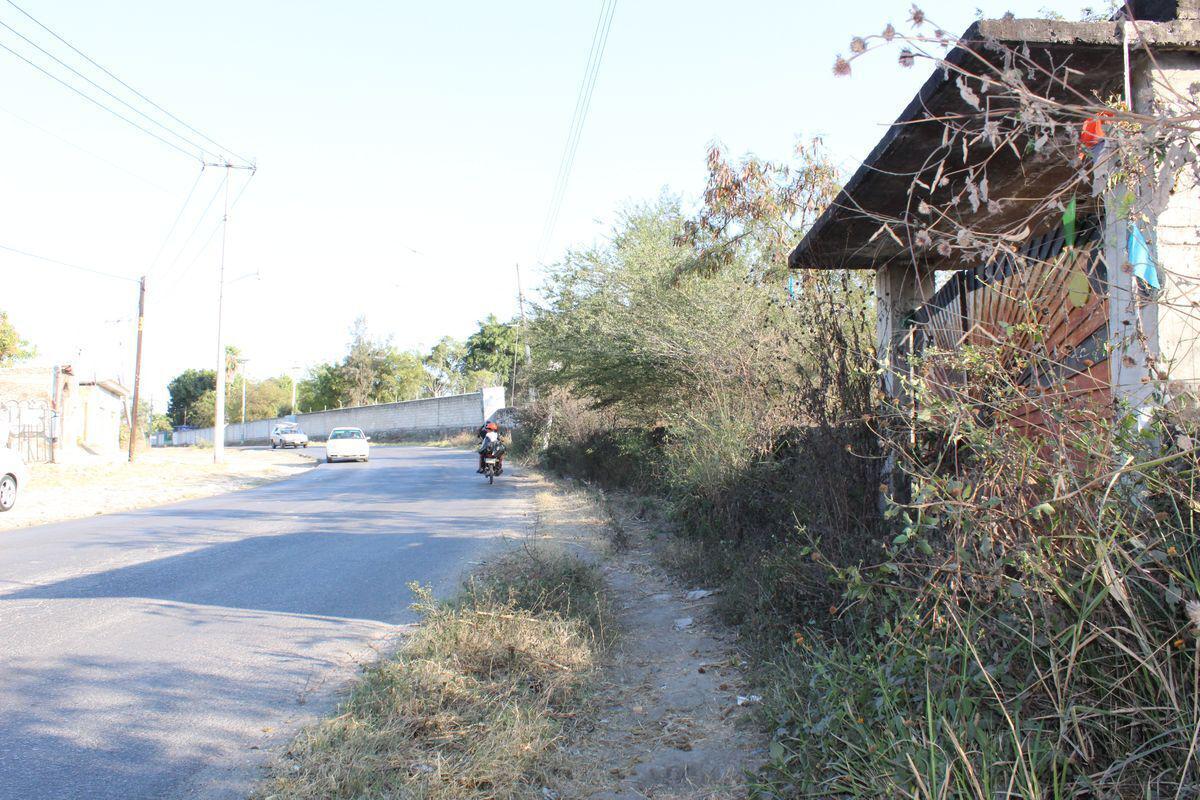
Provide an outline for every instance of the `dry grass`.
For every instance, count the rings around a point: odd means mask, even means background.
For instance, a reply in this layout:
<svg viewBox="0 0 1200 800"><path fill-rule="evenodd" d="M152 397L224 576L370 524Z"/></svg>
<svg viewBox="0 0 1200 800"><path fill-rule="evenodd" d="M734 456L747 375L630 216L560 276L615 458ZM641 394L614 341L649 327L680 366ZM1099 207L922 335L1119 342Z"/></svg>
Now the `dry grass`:
<svg viewBox="0 0 1200 800"><path fill-rule="evenodd" d="M458 448L477 447L479 444L479 438L476 432L472 431L462 431L458 433L433 440L426 443L429 446L453 448Z"/></svg>
<svg viewBox="0 0 1200 800"><path fill-rule="evenodd" d="M613 642L616 630L612 622L613 611L600 570L594 565L564 551L544 546L525 546L520 550L507 554L484 565L469 580L461 601L472 607L485 607L493 605L512 606L539 616L550 614L580 620L585 624L595 647L599 650L607 649Z"/></svg>
<svg viewBox="0 0 1200 800"><path fill-rule="evenodd" d="M260 800L313 800L331 798L410 798L417 800L507 799L539 796L565 767L556 748L596 664L599 637L592 631L610 627L598 571L574 559L527 549L503 557L486 568L452 604L434 604L426 591L417 589L424 620L395 657L370 668L336 716L300 733L256 796Z"/></svg>

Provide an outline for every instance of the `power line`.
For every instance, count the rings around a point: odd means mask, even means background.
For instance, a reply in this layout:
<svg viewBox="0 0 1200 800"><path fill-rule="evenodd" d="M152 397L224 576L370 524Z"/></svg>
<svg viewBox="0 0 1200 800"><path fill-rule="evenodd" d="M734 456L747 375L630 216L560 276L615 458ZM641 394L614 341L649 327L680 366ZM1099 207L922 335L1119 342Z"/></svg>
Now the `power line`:
<svg viewBox="0 0 1200 800"><path fill-rule="evenodd" d="M165 268L168 275L181 258L194 237L199 230L213 205L220 194L228 177L228 172L218 184L214 192L201 214L197 219L196 223L190 233L184 240L182 244L169 264ZM172 282L172 287L178 279L178 274Z"/></svg>
<svg viewBox="0 0 1200 800"><path fill-rule="evenodd" d="M576 102L568 129L568 134L560 160L552 190L551 197L538 246L536 260L540 262L551 235L550 231L556 219L566 170L572 146L580 126L580 114L585 105L585 97L595 63L598 43L602 37L602 32L611 0L604 0L594 30L583 75L576 97Z"/></svg>
<svg viewBox="0 0 1200 800"><path fill-rule="evenodd" d="M144 176L130 170L113 161L67 139L40 125L17 114L6 108L0 107L0 111L49 137L53 138L121 172L165 193L171 193L171 190Z"/></svg>
<svg viewBox="0 0 1200 800"><path fill-rule="evenodd" d="M0 20L0 25L56 63L87 83L123 105L131 111L203 154L218 155L177 132L99 84L59 58L6 23Z"/></svg>
<svg viewBox="0 0 1200 800"><path fill-rule="evenodd" d="M167 234L155 255L146 274L152 273L157 265L187 207L198 185L204 174L205 167L202 166L194 181Z"/></svg>
<svg viewBox="0 0 1200 800"><path fill-rule="evenodd" d="M30 258L72 269L104 277L136 283L139 279L72 263L62 261L4 245L0 244L0 249Z"/></svg>
<svg viewBox="0 0 1200 800"><path fill-rule="evenodd" d="M251 160L240 155L201 132L164 108L134 88L98 63L30 14L12 0L6 0L10 5L41 28L93 66L118 83L126 89L194 134L213 145L219 150L235 157L248 165L253 164Z"/></svg>
<svg viewBox="0 0 1200 800"><path fill-rule="evenodd" d="M574 141L571 145L569 157L565 167L564 174L559 196L555 204L553 215L547 233L546 246L554 232L564 202L568 184L572 173L585 122L592 102L593 92L606 49L607 40L611 26L612 17L615 12L616 0L612 1L609 16L599 48L598 58L587 91L584 105Z"/></svg>
<svg viewBox="0 0 1200 800"><path fill-rule="evenodd" d="M560 162L537 253L537 259L540 263L552 236L564 201L579 144L590 106L616 8L617 0L604 0L598 18L576 102Z"/></svg>
<svg viewBox="0 0 1200 800"><path fill-rule="evenodd" d="M191 153L148 129L131 120L82 91L1 42L0 47L85 99L112 114L125 122L184 155L203 162L203 158L197 154Z"/></svg>
<svg viewBox="0 0 1200 800"><path fill-rule="evenodd" d="M205 242L195 253L192 259L175 277L165 291L167 293L173 292L215 239L216 233L222 229L225 220L221 220L213 228ZM234 210L247 189L255 173L251 172L250 176L229 205L226 215ZM218 194L225 185L224 180L217 190ZM200 227L198 221L196 229ZM226 179L228 181L228 172ZM208 209L206 208L205 215Z"/></svg>

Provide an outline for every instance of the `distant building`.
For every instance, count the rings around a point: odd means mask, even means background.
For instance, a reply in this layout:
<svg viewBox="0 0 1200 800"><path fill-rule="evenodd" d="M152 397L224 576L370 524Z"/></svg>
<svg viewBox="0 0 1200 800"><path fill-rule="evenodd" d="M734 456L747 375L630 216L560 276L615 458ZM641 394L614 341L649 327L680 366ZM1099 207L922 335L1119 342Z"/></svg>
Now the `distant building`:
<svg viewBox="0 0 1200 800"><path fill-rule="evenodd" d="M100 379L80 380L70 365L60 367L28 366L0 368L0 444L19 451L26 462L73 461L89 458L116 458L122 453L121 432L127 413L129 390L118 381Z"/></svg>

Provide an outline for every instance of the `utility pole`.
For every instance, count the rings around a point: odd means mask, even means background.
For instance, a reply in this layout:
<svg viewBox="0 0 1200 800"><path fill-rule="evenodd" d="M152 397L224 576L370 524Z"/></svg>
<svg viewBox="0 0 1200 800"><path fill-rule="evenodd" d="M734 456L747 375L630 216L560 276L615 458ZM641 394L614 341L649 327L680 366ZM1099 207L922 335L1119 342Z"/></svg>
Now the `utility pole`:
<svg viewBox="0 0 1200 800"><path fill-rule="evenodd" d="M223 336L223 304L226 244L229 213L229 189L232 170L237 169L249 170L252 177L256 170L254 165L237 165L226 161L222 163L205 164L205 166L223 167L226 171L224 190L224 209L222 221L222 237L218 286L217 329L217 361L215 393L213 454L214 463L221 463L224 456L226 374L226 357Z"/></svg>
<svg viewBox="0 0 1200 800"><path fill-rule="evenodd" d="M224 190L224 210L222 224L222 240L218 281L217 336L217 366L215 376L215 398L213 440L213 463L222 463L224 455L226 372L226 356L223 335L223 304L226 242L227 238L229 185L231 174L231 165L226 164L226 174Z"/></svg>
<svg viewBox="0 0 1200 800"><path fill-rule="evenodd" d="M238 358L239 371L241 376L242 390L241 417L241 443L244 447L246 439L246 410L247 388L247 381L245 373L245 365L248 359L244 358Z"/></svg>
<svg viewBox="0 0 1200 800"><path fill-rule="evenodd" d="M300 364L293 364L291 371L291 413L294 417L298 414L297 403L297 378L300 367Z"/></svg>
<svg viewBox="0 0 1200 800"><path fill-rule="evenodd" d="M530 347L528 341L525 311L525 304L518 263L516 267L516 271L519 305L519 312L521 324L521 336L524 343L524 349L527 374L527 381L530 377L532 363ZM536 400L536 393L531 380L528 386L528 396L531 403Z"/></svg>
<svg viewBox="0 0 1200 800"><path fill-rule="evenodd" d="M142 276L139 281L139 293L137 323L137 336L132 404L129 438L128 461L133 462L135 458L135 449L138 436L141 366L142 362L146 277Z"/></svg>

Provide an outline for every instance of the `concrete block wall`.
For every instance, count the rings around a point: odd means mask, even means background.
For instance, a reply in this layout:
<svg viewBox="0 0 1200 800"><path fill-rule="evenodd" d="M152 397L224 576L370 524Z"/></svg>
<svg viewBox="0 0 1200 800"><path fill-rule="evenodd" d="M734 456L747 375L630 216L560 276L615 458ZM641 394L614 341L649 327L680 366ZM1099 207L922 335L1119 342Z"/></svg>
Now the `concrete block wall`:
<svg viewBox="0 0 1200 800"><path fill-rule="evenodd" d="M1200 234L1196 225L1200 215L1200 182L1195 175L1194 154L1200 146L1200 135L1191 134L1189 142L1173 142L1145 180L1134 210L1150 221L1144 229L1160 269L1161 289L1152 293L1140 293L1133 278L1123 270L1109 272L1117 285L1112 297L1114 368L1114 390L1137 409L1162 401L1187 409L1195 416L1200 400L1200 276ZM1138 58L1134 75L1134 107L1138 112L1180 115L1191 109L1178 98L1187 98L1200 79L1200 57L1190 52L1157 52L1154 63ZM1126 263L1123 225L1116 259L1108 263Z"/></svg>
<svg viewBox="0 0 1200 800"><path fill-rule="evenodd" d="M503 387L491 387L469 394L323 411L295 415L294 420L313 441L323 441L333 428L346 426L362 428L368 436L384 439L409 435L452 433L476 428L505 406L505 391ZM275 425L292 419L273 419L246 422L244 441L241 423L226 425L225 440L227 445L267 443ZM172 443L179 446L213 442L213 428L173 432ZM150 442L158 447L166 444L166 435L156 434Z"/></svg>

